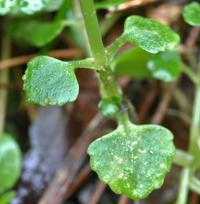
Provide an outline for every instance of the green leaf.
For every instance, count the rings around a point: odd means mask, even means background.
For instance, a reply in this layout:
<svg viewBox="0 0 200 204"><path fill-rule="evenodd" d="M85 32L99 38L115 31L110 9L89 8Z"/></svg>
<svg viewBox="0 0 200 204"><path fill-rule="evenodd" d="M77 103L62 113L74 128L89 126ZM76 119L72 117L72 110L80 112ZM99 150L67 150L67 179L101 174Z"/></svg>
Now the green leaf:
<svg viewBox="0 0 200 204"><path fill-rule="evenodd" d="M170 169L175 153L175 148L172 141L173 140L173 136L169 130L157 125L144 125L138 126L128 123L127 127L119 125L117 129L110 133L98 139L91 143L88 149L88 153L90 156L90 161L92 169L97 172L98 175L103 182L107 183L114 192L118 194L123 194L134 200L142 199L148 196L153 190L161 187L164 181L164 178L166 174Z"/></svg>
<svg viewBox="0 0 200 204"><path fill-rule="evenodd" d="M125 40L136 45L141 48L148 52L153 53L157 53L161 51L164 51L168 49L172 49L178 44L180 39L178 35L174 32L167 26L160 23L156 21L137 16L131 16L126 19L125 24L125 28L124 33L123 35Z"/></svg>
<svg viewBox="0 0 200 204"><path fill-rule="evenodd" d="M20 174L21 164L21 155L20 150L17 144L12 138L10 135L6 134L0 134L0 194L6 191L12 187L16 182Z"/></svg>
<svg viewBox="0 0 200 204"><path fill-rule="evenodd" d="M0 0L0 15L10 14L22 13L30 15L40 11L49 10L54 10L58 8L61 4L63 0Z"/></svg>
<svg viewBox="0 0 200 204"><path fill-rule="evenodd" d="M15 192L11 191L9 192L7 192L2 195L0 195L0 204L9 204L11 201L15 196Z"/></svg>
<svg viewBox="0 0 200 204"><path fill-rule="evenodd" d="M181 72L181 59L177 52L173 51L165 51L167 52L163 52L156 54L158 55L152 55L150 60L148 62L148 68L151 72L154 78L167 82L170 82L175 80L180 76Z"/></svg>
<svg viewBox="0 0 200 204"><path fill-rule="evenodd" d="M112 67L116 75L127 75L136 78L136 79L147 78L151 77L151 73L150 72L147 68L147 64L150 59L152 55L152 54L145 51L138 47L135 47L123 53L115 58L112 64Z"/></svg>
<svg viewBox="0 0 200 204"><path fill-rule="evenodd" d="M95 3L96 9L107 9L108 8L117 6L125 2L127 0L102 0L104 1L99 1Z"/></svg>
<svg viewBox="0 0 200 204"><path fill-rule="evenodd" d="M58 21L50 23L46 22L36 21L37 20L32 21L28 20L24 20L16 22L15 22L14 26L11 27L10 32L12 36L16 39L21 42L22 41L26 42L37 47L41 47L55 39L62 31L65 25L66 24L62 21Z"/></svg>
<svg viewBox="0 0 200 204"><path fill-rule="evenodd" d="M194 3L191 3L187 5L184 7L183 16L185 21L189 24L193 26L200 26L200 4L196 2L192 2Z"/></svg>
<svg viewBox="0 0 200 204"><path fill-rule="evenodd" d="M0 0L0 15L4 15L10 12L13 7L15 7L17 2L16 1L16 0L15 1L7 0Z"/></svg>
<svg viewBox="0 0 200 204"><path fill-rule="evenodd" d="M79 88L78 83L74 71L74 67L72 63L68 62L64 62L51 57L45 56L38 56L31 60L28 64L27 69L23 77L24 83L23 89L25 90L27 100L34 103L42 105L62 105L68 102L71 102L77 99Z"/></svg>

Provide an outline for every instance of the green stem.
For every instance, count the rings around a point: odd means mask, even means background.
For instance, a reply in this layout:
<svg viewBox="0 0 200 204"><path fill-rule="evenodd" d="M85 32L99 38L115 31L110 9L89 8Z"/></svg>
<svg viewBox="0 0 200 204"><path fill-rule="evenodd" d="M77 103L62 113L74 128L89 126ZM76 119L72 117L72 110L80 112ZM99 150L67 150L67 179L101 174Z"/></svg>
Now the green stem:
<svg viewBox="0 0 200 204"><path fill-rule="evenodd" d="M195 156L197 156L199 153L199 149L198 145L200 138L200 85L198 84L196 84L194 107L193 108L193 117L190 132L189 152Z"/></svg>
<svg viewBox="0 0 200 204"><path fill-rule="evenodd" d="M181 150L177 149L176 150L176 154L174 159L174 163L181 166L186 167L187 167L191 166L194 160L194 157L190 154Z"/></svg>
<svg viewBox="0 0 200 204"><path fill-rule="evenodd" d="M97 17L93 0L80 0L80 4L83 16L87 34L90 47L92 56L93 56L97 65L97 66L101 66L105 67L106 65L106 56L105 54L103 42L101 37L100 30Z"/></svg>
<svg viewBox="0 0 200 204"><path fill-rule="evenodd" d="M83 15L86 30L90 47L92 53L91 53L94 59L96 66L100 68L101 70L97 73L99 74L100 86L101 94L102 98L106 98L117 97L121 96L121 90L119 86L117 85L116 81L113 76L112 70L110 68L107 64L107 59L100 31L96 13L94 4L93 0L80 0L80 3Z"/></svg>
<svg viewBox="0 0 200 204"><path fill-rule="evenodd" d="M178 196L176 203L177 204L187 204L188 191L189 183L190 169L188 168L184 168L181 173L180 182Z"/></svg>
<svg viewBox="0 0 200 204"><path fill-rule="evenodd" d="M112 59L119 49L120 48L121 48L123 44L124 46L125 41L126 41L124 37L124 35L122 35L116 39L112 44L107 47L106 52L107 52L109 56L109 59L113 60Z"/></svg>
<svg viewBox="0 0 200 204"><path fill-rule="evenodd" d="M199 156L199 149L198 145L200 137L200 93L200 84L196 82L195 85L195 98L193 108L193 114L191 126L190 130L190 134L189 139L190 139L189 144L189 154L193 155L194 157L193 166L193 170L195 169L199 161L198 154ZM186 204L187 202L187 198L189 189L188 187L190 170L188 168L184 168L182 171L182 174L180 183L180 187L177 204ZM198 72L197 76L200 76L200 70L199 68Z"/></svg>
<svg viewBox="0 0 200 204"><path fill-rule="evenodd" d="M83 16L86 30L90 47L92 56L94 59L96 66L100 68L99 72L98 70L98 75L100 83L100 89L101 97L104 98L108 98L117 97L121 99L122 99L122 92L115 79L114 80L114 75L108 63L111 60L107 58L101 35L97 17L93 0L80 0L80 3ZM128 115L127 110L125 114L121 114L117 117L118 123L123 123L120 121L124 120L128 119L124 119L123 115L126 114ZM117 41L113 47L119 47L120 44L121 46L120 40L117 40ZM117 50L113 48L112 50Z"/></svg>

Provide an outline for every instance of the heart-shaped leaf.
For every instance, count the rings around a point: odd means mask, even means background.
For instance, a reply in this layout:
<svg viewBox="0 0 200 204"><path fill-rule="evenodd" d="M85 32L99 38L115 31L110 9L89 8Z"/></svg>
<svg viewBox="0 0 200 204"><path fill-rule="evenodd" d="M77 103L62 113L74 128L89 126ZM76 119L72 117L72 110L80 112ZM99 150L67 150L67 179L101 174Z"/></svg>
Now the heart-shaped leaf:
<svg viewBox="0 0 200 204"><path fill-rule="evenodd" d="M23 89L25 90L27 100L34 103L42 105L62 105L68 102L72 102L77 98L79 90L78 82L77 81L72 63L68 62L64 62L51 57L45 56L40 56L31 60L28 64L27 69L23 77L24 83Z"/></svg>
<svg viewBox="0 0 200 204"><path fill-rule="evenodd" d="M55 39L62 31L65 25L66 24L62 21L56 21L51 23L38 21L34 20L34 21L27 20L23 20L21 21L15 21L10 29L10 34L16 39L20 42L24 41L25 42L37 47L41 47Z"/></svg>
<svg viewBox="0 0 200 204"><path fill-rule="evenodd" d="M167 26L160 23L156 21L148 19L138 16L131 16L127 18L125 22L124 39L129 42L134 44L150 53L157 53L161 51L164 51L168 49L173 49L179 42L179 36L174 32Z"/></svg>
<svg viewBox="0 0 200 204"><path fill-rule="evenodd" d="M154 78L167 82L170 82L175 80L180 76L181 70L181 59L177 52L173 51L164 51L166 52L161 52L155 55L154 56L153 54L148 62L148 68L151 72Z"/></svg>
<svg viewBox="0 0 200 204"><path fill-rule="evenodd" d="M184 7L183 16L185 21L189 24L195 26L200 26L200 4L196 2L192 2L194 3L191 3L187 5Z"/></svg>
<svg viewBox="0 0 200 204"><path fill-rule="evenodd" d="M21 155L20 150L17 144L12 138L10 135L6 134L0 134L0 194L6 191L12 187L14 185L18 178L20 174L21 164Z"/></svg>
<svg viewBox="0 0 200 204"><path fill-rule="evenodd" d="M121 125L114 131L98 139L91 143L88 149L88 153L90 156L91 168L96 171L101 180L109 185L114 192L118 194L123 194L129 197L129 198L137 200L142 199L149 195L154 189L160 188L163 183L165 175L170 169L175 153L175 149L172 141L173 137L170 131L158 125L144 125L138 126L128 123L126 128Z"/></svg>

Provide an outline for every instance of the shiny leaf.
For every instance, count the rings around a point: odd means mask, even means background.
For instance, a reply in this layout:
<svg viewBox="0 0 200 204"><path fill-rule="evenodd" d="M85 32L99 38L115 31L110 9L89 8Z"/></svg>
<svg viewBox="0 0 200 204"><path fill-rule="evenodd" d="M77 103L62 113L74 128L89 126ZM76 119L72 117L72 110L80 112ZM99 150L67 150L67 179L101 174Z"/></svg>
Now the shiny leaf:
<svg viewBox="0 0 200 204"><path fill-rule="evenodd" d="M65 62L46 56L40 56L31 60L28 64L27 69L23 78L24 80L24 84L23 88L25 91L27 100L34 103L42 105L62 105L68 102L72 102L77 98L79 89L78 83L74 71L74 66L69 62Z"/></svg>
<svg viewBox="0 0 200 204"><path fill-rule="evenodd" d="M10 135L6 134L0 134L0 194L6 191L12 187L16 182L19 176L21 167L21 157L20 150L17 144L12 138Z"/></svg>
<svg viewBox="0 0 200 204"><path fill-rule="evenodd" d="M184 7L183 16L185 21L189 24L195 26L200 26L200 4L196 2L192 2L194 3L191 3L187 5Z"/></svg>
<svg viewBox="0 0 200 204"><path fill-rule="evenodd" d="M175 80L180 76L181 70L181 59L179 55L174 51L165 51L167 52L163 52L156 54L158 55L152 55L151 59L148 62L148 68L151 72L154 78L167 82L170 82Z"/></svg>
<svg viewBox="0 0 200 204"><path fill-rule="evenodd" d="M127 18L125 22L124 39L129 42L134 44L148 52L153 53L157 53L161 51L164 51L168 49L173 49L179 42L179 36L174 32L167 26L160 23L156 21L137 16L131 16Z"/></svg>
<svg viewBox="0 0 200 204"><path fill-rule="evenodd" d="M146 125L136 126L130 123L128 123L126 127L119 125L117 129L110 133L98 139L91 143L88 149L88 153L90 156L90 161L92 169L97 172L98 176L103 182L107 183L114 192L118 194L123 194L134 200L142 199L148 196L153 190L161 187L163 183L165 175L170 169L175 153L175 149L172 141L173 137L170 131L158 125Z"/></svg>

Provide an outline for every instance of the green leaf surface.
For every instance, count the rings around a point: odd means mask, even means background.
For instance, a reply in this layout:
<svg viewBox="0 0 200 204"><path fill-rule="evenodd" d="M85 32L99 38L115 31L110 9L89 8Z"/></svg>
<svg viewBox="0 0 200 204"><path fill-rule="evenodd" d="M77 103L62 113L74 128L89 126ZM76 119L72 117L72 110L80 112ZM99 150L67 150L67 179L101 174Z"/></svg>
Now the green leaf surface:
<svg viewBox="0 0 200 204"><path fill-rule="evenodd" d="M147 64L150 59L152 55L152 54L145 51L138 47L135 47L123 53L115 58L112 64L112 67L116 75L127 75L137 79L146 78L147 78L151 77L151 73L147 68Z"/></svg>
<svg viewBox="0 0 200 204"><path fill-rule="evenodd" d="M96 8L99 9L108 9L108 8L117 6L125 2L127 0L102 0L104 1L99 1L95 3Z"/></svg>
<svg viewBox="0 0 200 204"><path fill-rule="evenodd" d="M56 9L61 5L62 1L63 0L0 0L0 15L11 14L21 13L30 15L40 11L49 10L54 10Z"/></svg>
<svg viewBox="0 0 200 204"><path fill-rule="evenodd" d="M181 72L181 59L177 52L173 51L167 51L165 52L161 52L155 55L152 55L149 61L148 62L148 68L151 72L154 78L167 82L170 82L175 80L180 76Z"/></svg>
<svg viewBox="0 0 200 204"><path fill-rule="evenodd" d="M189 24L193 26L200 26L200 4L196 2L192 2L194 3L191 3L187 5L184 7L183 16L185 21Z"/></svg>
<svg viewBox="0 0 200 204"><path fill-rule="evenodd" d="M65 25L66 24L62 21L58 21L50 23L33 20L24 20L16 22L15 23L12 27L11 26L10 32L12 36L16 39L21 42L23 41L27 43L37 47L41 47L55 39L62 31Z"/></svg>
<svg viewBox="0 0 200 204"><path fill-rule="evenodd" d="M153 190L161 187L163 183L165 175L170 169L175 153L175 148L173 144L173 136L169 130L157 125L145 125L137 126L130 123L125 127L120 124L117 129L110 133L98 139L91 143L88 149L88 153L90 156L90 161L92 169L97 172L98 175L103 182L107 183L114 192L118 194L123 194L134 200L139 200L148 196Z"/></svg>
<svg viewBox="0 0 200 204"><path fill-rule="evenodd" d="M2 195L0 195L0 204L9 204L11 201L15 196L15 192L11 191L9 192L7 192Z"/></svg>
<svg viewBox="0 0 200 204"><path fill-rule="evenodd" d="M6 134L0 134L0 194L6 191L12 187L16 182L20 174L21 164L21 155L20 150L17 144L12 138L10 135Z"/></svg>
<svg viewBox="0 0 200 204"><path fill-rule="evenodd" d="M127 18L125 22L124 39L129 42L134 44L148 52L153 53L157 53L161 51L164 51L168 49L172 49L178 44L180 39L178 35L174 32L167 26L160 23L154 20L147 19L139 16L131 16Z"/></svg>
<svg viewBox="0 0 200 204"><path fill-rule="evenodd" d="M27 69L23 77L24 83L23 89L25 90L26 95L26 99L31 102L42 105L62 105L68 102L71 102L77 99L79 88L78 83L74 71L74 67L72 63L68 62L64 62L51 57L45 56L38 56L31 60L28 64Z"/></svg>

